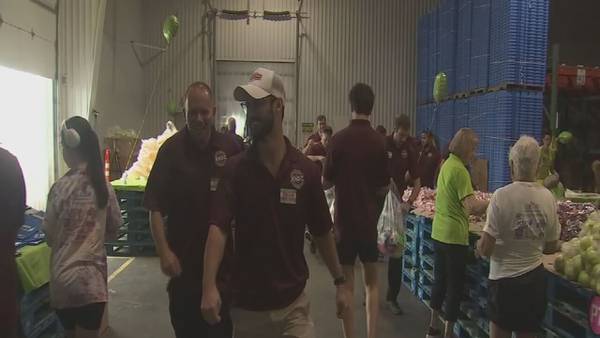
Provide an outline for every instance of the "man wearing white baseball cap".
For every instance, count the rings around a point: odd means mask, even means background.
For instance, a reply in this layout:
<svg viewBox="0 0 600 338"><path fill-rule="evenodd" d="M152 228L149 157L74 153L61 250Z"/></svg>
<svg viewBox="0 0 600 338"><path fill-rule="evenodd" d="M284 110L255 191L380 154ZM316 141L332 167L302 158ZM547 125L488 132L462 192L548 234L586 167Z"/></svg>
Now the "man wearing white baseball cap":
<svg viewBox="0 0 600 338"><path fill-rule="evenodd" d="M321 184L321 173L319 168L294 147L283 134L282 124L285 107L285 90L281 78L271 70L259 68L252 74L249 84L235 88L234 97L246 107L251 144L248 150L228 160L211 208L211 226L205 252L202 309L204 318L210 323L219 323L221 300L216 284L217 273L225 254L226 243L231 231L231 223L235 219L234 251L231 257L231 289L233 301L231 314L236 338L275 338L284 337L315 338L314 326L310 317L310 304L304 291L308 277L308 269L303 252L305 226L309 228L332 276L336 291L337 316L342 319L348 303L344 277L337 255L332 229L332 222Z"/></svg>

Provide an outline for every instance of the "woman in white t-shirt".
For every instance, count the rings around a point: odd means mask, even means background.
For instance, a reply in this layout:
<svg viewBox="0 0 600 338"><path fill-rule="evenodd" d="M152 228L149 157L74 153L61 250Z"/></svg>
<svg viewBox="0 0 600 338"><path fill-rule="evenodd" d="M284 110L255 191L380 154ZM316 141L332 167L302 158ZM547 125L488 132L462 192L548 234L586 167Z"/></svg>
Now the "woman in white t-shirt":
<svg viewBox="0 0 600 338"><path fill-rule="evenodd" d="M477 244L477 251L482 256L491 257L489 280L489 295L488 304L491 338L510 338L514 331L517 338L536 337L546 310L546 281L542 258L544 253L554 253L559 247L560 226L558 221L556 202L551 192L535 181L540 154L540 149L535 139L523 135L510 150L509 159L513 183L496 191L488 208L487 220L482 237Z"/></svg>

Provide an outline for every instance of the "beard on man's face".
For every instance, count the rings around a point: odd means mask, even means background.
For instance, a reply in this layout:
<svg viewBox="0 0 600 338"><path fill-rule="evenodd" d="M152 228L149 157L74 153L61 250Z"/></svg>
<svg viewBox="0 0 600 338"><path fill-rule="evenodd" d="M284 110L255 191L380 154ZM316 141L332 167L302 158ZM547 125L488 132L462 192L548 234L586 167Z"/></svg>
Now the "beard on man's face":
<svg viewBox="0 0 600 338"><path fill-rule="evenodd" d="M261 141L272 131L274 122L274 117L272 112L268 116L262 117L253 117L248 121L249 125L250 137L253 142Z"/></svg>

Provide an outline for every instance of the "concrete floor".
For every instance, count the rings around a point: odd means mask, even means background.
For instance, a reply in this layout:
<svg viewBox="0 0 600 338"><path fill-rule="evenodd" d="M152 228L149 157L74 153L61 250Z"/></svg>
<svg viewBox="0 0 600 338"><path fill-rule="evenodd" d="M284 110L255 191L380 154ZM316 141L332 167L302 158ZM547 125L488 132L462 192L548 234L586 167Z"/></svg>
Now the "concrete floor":
<svg viewBox="0 0 600 338"><path fill-rule="evenodd" d="M144 258L140 257L135 259L109 282L109 329L104 338L169 338L174 337L170 324L166 288L167 278L161 275L158 258ZM311 300L311 310L318 338L343 338L341 323L336 319L334 301L335 293L329 273L323 263L314 255L307 253L307 259L311 275L308 285L308 294ZM400 303L406 314L402 316L393 316L382 303L380 315L378 338L417 338L424 337L429 311L419 300L403 289L400 295ZM363 305L363 291L356 295L357 319L358 337L366 337L365 313ZM109 258L109 276L126 262L127 258ZM387 285L384 263L381 269L381 285ZM357 290L362 284L362 278L357 274Z"/></svg>

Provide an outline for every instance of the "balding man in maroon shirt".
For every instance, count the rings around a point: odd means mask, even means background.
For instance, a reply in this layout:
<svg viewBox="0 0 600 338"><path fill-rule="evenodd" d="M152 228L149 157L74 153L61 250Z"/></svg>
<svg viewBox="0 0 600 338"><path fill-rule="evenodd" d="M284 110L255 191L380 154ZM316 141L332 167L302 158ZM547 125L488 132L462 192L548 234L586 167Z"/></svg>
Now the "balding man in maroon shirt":
<svg viewBox="0 0 600 338"><path fill-rule="evenodd" d="M354 282L354 267L357 256L362 263L367 297L367 328L368 338L375 338L379 308L379 296L377 263L379 254L377 246L377 224L390 181L384 137L373 129L369 121L374 103L374 93L368 85L359 83L352 88L349 97L352 110L352 119L348 127L335 134L329 142L327 158L325 162L324 177L327 186L335 185L335 229L339 255L349 289L353 292ZM344 330L346 338L356 337L354 325L354 312L352 305L344 319Z"/></svg>
<svg viewBox="0 0 600 338"><path fill-rule="evenodd" d="M319 168L294 147L283 134L282 122L285 108L285 92L281 78L271 70L260 68L254 72L248 85L237 87L233 96L245 105L251 140L251 147L243 153L228 160L211 209L211 224L205 253L202 307L203 316L210 323L219 323L221 301L216 281L218 269L223 258L227 239L231 234L233 221L235 221L234 246L231 269L232 313L235 338L277 338L284 337L315 338L314 325L310 317L309 302L304 290L308 276L308 268L303 254L305 226L310 231L332 276L333 284L337 289L337 316L343 318L347 305L345 281L337 255L330 216L321 183L321 174Z"/></svg>

